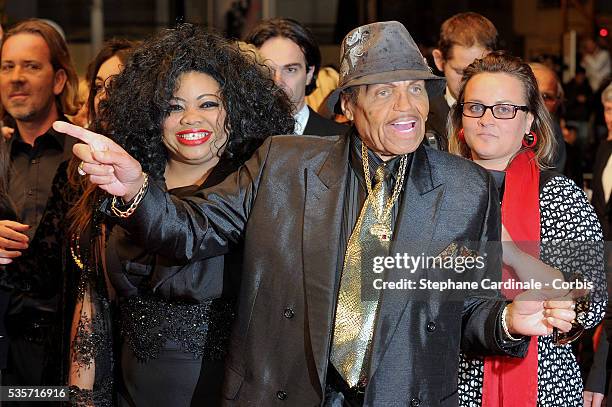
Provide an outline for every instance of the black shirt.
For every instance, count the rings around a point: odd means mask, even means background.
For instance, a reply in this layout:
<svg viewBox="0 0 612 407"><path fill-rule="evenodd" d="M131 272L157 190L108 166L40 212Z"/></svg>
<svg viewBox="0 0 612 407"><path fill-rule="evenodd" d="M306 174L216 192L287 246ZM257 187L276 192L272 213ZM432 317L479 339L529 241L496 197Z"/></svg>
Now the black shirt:
<svg viewBox="0 0 612 407"><path fill-rule="evenodd" d="M56 310L62 271L61 260L62 255L61 248L63 235L61 227L67 206L62 203L64 199L68 200L60 190L67 184L66 164L72 155L72 147L77 140L51 129L37 138L32 146L22 140L17 128L8 145L11 162L8 185L8 194L16 209L17 221L31 226L26 233L30 239L29 248L3 270L0 285L13 290L9 314L14 314L33 310L51 312ZM60 120L68 121L64 116ZM52 191L54 183L56 190Z"/></svg>
<svg viewBox="0 0 612 407"><path fill-rule="evenodd" d="M32 226L27 234L32 239L47 204L51 191L52 182L60 163L70 158L73 144L72 140L65 140L68 136L55 132L51 127L47 132L36 139L33 146L22 140L17 128L9 143L9 148L11 163L11 169L9 175L8 193L17 210L17 216L20 222ZM66 121L64 117L60 119Z"/></svg>

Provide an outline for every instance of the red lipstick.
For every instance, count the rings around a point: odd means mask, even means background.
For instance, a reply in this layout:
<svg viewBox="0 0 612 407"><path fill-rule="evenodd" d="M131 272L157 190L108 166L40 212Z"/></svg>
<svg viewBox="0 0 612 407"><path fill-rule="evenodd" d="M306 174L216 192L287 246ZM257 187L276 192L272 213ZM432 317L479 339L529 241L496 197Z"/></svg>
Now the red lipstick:
<svg viewBox="0 0 612 407"><path fill-rule="evenodd" d="M177 140L182 144L191 146L198 145L202 144L209 140L212 135L211 131L204 129L186 129L188 130L183 130L176 133Z"/></svg>

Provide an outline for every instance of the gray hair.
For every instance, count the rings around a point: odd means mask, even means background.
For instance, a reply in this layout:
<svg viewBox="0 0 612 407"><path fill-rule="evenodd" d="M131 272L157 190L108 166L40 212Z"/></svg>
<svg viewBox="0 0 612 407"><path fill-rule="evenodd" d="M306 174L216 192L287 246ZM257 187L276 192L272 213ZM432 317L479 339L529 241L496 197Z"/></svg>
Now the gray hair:
<svg viewBox="0 0 612 407"><path fill-rule="evenodd" d="M603 91L601 97L601 99L602 103L611 102L612 100L612 83L610 83Z"/></svg>

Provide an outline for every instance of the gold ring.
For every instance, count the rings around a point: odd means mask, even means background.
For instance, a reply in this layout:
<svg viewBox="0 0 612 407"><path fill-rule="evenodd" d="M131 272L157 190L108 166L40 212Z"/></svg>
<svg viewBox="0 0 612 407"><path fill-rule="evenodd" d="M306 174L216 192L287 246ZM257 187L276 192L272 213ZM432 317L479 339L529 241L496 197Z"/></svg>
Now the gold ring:
<svg viewBox="0 0 612 407"><path fill-rule="evenodd" d="M83 169L84 161L81 161L77 168L77 171L79 175L83 176L87 175L85 171Z"/></svg>

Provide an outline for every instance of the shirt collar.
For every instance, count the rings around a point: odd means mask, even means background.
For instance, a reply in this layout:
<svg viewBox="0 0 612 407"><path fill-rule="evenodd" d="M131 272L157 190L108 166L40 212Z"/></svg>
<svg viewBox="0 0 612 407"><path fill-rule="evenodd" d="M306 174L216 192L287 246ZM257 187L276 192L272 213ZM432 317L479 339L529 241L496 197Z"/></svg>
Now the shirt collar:
<svg viewBox="0 0 612 407"><path fill-rule="evenodd" d="M63 151L65 146L67 136L63 133L56 132L51 126L45 133L40 136L36 138L35 145L42 143L48 143L47 145L52 148L56 148L60 151ZM14 152L14 149L22 147L27 144L22 138L16 125L15 130L13 135L9 141L9 151ZM56 120L69 122L67 118L62 115Z"/></svg>
<svg viewBox="0 0 612 407"><path fill-rule="evenodd" d="M295 121L294 132L295 134L302 135L305 129L307 122L309 118L310 112L307 104L304 104L302 108L294 116Z"/></svg>

